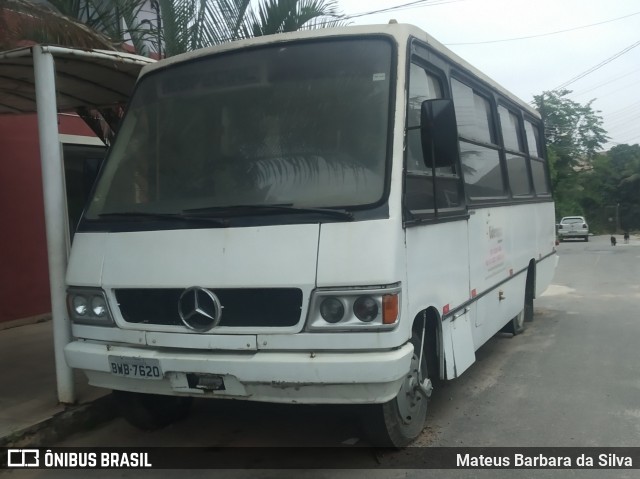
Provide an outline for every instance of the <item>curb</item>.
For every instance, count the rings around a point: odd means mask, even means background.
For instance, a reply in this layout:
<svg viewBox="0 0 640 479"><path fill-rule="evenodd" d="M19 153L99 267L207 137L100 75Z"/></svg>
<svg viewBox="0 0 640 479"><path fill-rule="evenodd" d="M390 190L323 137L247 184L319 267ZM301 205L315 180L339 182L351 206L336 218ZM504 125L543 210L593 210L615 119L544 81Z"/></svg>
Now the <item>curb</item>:
<svg viewBox="0 0 640 479"><path fill-rule="evenodd" d="M115 401L110 393L89 403L68 406L66 409L39 423L14 432L7 436L0 439L0 447L41 447L45 445L51 445L64 439L75 433L89 430L118 416Z"/></svg>

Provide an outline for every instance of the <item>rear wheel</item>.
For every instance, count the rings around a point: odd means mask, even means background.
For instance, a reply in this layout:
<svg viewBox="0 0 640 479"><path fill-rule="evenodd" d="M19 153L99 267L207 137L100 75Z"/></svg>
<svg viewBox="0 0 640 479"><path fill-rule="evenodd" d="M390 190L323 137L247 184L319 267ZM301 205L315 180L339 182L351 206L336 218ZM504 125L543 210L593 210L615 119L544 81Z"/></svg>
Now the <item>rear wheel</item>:
<svg viewBox="0 0 640 479"><path fill-rule="evenodd" d="M431 382L427 377L427 367L426 354L422 354L422 363L419 369L421 346L419 337L415 332L411 339L414 349L410 368L396 398L386 403L365 406L365 413L363 417L363 426L370 442L375 446L382 447L393 447L397 448L406 446L418 437L424 428L426 418L428 398L431 392Z"/></svg>
<svg viewBox="0 0 640 479"><path fill-rule="evenodd" d="M524 332L525 328L525 309L524 309L513 318L503 327L502 331L513 334L514 336Z"/></svg>
<svg viewBox="0 0 640 479"><path fill-rule="evenodd" d="M130 424L135 427L144 430L155 430L160 429L187 417L190 411L193 400L193 397L171 396L139 393L123 391L114 391L113 393L121 416Z"/></svg>

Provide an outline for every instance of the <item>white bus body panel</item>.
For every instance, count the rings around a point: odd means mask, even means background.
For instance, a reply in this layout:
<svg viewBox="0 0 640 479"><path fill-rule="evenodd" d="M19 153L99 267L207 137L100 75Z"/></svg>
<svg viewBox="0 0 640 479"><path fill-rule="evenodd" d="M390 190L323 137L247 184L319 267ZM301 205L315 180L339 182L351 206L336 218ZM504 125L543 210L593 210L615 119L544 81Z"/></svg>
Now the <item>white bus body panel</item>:
<svg viewBox="0 0 640 479"><path fill-rule="evenodd" d="M462 220L419 226L406 227L406 269L410 312L413 318L426 307L434 306L442 313L446 309L455 307L469 300L469 266L467 220Z"/></svg>
<svg viewBox="0 0 640 479"><path fill-rule="evenodd" d="M385 285L398 282L404 277L402 255L404 247L402 240L402 227L400 221L388 220L376 220L371 221L332 223L322 224L318 260L317 287Z"/></svg>
<svg viewBox="0 0 640 479"><path fill-rule="evenodd" d="M529 265L533 263L536 290L545 290L551 280L554 271L546 265L555 263L556 255L548 256L554 249L554 209L553 202L502 206L472 210L469 220L470 288L472 297L477 295L479 299L471 305L471 309L475 325L473 335L476 350L496 333L509 319L517 315L524 307L527 272ZM546 257L550 259L539 262Z"/></svg>
<svg viewBox="0 0 640 479"><path fill-rule="evenodd" d="M109 234L105 244L105 259L101 282L105 288L150 287L165 288L178 287L183 288L187 285L215 288L297 286L307 290L315 286L315 271L319 225L315 224L259 227L157 231Z"/></svg>

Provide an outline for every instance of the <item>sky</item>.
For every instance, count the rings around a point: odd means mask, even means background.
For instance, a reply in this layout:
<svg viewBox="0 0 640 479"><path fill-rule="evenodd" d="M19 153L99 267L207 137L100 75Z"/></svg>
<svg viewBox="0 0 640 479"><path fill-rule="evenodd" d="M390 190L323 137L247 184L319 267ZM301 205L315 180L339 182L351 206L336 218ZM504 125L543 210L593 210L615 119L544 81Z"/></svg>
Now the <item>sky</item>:
<svg viewBox="0 0 640 479"><path fill-rule="evenodd" d="M531 102L534 95L557 88L580 75L588 73L565 88L573 91L569 98L583 105L594 99L592 106L604 120L603 125L610 138L604 149L608 149L618 144L640 144L640 0L338 0L339 9L348 16L411 3L418 3L391 11L351 18L352 25L381 24L393 19L419 27L523 100ZM602 63L599 69L586 73Z"/></svg>

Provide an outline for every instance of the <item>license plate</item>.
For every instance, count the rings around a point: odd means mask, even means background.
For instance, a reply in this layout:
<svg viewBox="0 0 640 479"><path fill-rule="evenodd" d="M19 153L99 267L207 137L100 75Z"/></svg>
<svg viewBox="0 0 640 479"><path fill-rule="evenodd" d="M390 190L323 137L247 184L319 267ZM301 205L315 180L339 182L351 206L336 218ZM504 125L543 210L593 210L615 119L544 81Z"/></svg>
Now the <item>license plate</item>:
<svg viewBox="0 0 640 479"><path fill-rule="evenodd" d="M163 375L160 366L159 360L155 359L150 359L123 357L109 356L108 359L111 371L111 373L118 376L141 379L162 379Z"/></svg>

